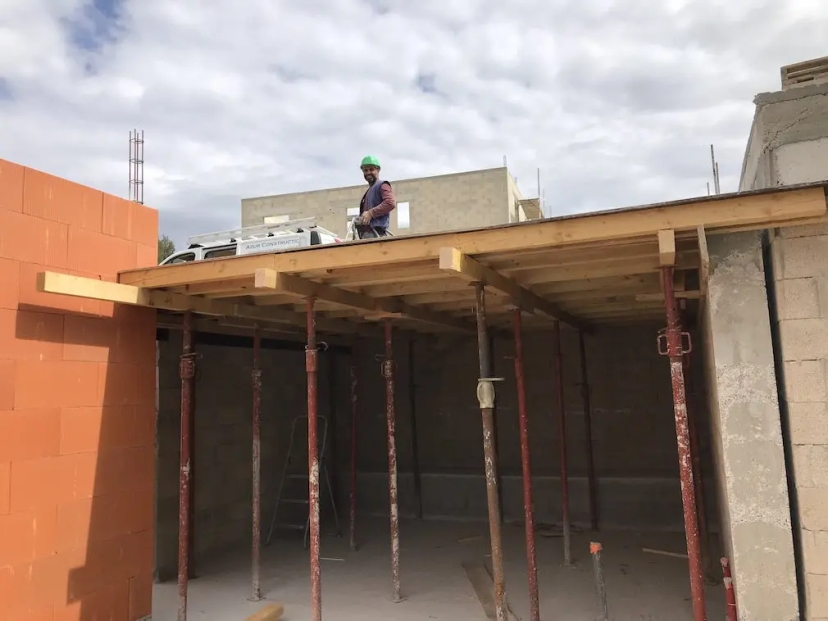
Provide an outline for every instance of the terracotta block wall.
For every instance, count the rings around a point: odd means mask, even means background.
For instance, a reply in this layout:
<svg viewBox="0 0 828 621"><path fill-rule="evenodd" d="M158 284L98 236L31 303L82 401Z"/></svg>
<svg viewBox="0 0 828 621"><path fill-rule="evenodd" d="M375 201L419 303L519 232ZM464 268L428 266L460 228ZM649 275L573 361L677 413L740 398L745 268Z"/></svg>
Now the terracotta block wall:
<svg viewBox="0 0 828 621"><path fill-rule="evenodd" d="M114 281L118 271L157 263L158 214L155 210L0 159L0 621L138 620L150 615L153 555L155 336L155 311L36 292L36 273L48 270Z"/></svg>

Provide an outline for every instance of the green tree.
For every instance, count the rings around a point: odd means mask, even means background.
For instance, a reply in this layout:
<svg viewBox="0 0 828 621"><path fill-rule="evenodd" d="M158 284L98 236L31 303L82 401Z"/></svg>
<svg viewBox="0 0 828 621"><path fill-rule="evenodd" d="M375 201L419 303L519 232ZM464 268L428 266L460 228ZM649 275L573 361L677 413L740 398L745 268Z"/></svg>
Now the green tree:
<svg viewBox="0 0 828 621"><path fill-rule="evenodd" d="M175 252L175 244L168 236L164 235L158 240L158 262L159 264L165 259Z"/></svg>

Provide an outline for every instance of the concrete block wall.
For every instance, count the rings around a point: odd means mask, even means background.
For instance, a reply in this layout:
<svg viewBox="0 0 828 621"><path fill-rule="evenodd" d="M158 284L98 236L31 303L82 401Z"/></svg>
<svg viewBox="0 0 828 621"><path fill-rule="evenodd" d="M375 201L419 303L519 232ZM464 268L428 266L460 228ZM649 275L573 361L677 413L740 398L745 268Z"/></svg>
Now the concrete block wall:
<svg viewBox="0 0 828 621"><path fill-rule="evenodd" d="M828 84L819 84L783 91L759 94L755 99L756 110L744 157L740 186L741 191L816 181L828 179L828 160L825 153L828 148Z"/></svg>
<svg viewBox="0 0 828 621"><path fill-rule="evenodd" d="M384 177L392 183L398 203L409 202L410 226L406 229L397 228L396 210L391 219L391 229L394 235L418 234L490 226L510 222L510 203L519 193L506 168L493 169L430 177L395 181L390 172ZM347 187L247 199L241 200L242 226L251 226L263 223L266 216L288 215L292 218L316 217L321 226L344 237L348 221L347 208L358 207L368 184Z"/></svg>
<svg viewBox="0 0 828 621"><path fill-rule="evenodd" d="M828 225L778 228L771 242L774 281L776 290L776 309L782 373L784 406L787 412L798 518L798 533L807 619L828 620L828 565L825 561L828 545Z"/></svg>
<svg viewBox="0 0 828 621"><path fill-rule="evenodd" d="M769 232L771 250L766 267L774 275L770 282L777 346L776 351L779 391L785 424L791 495L789 511L796 550L796 573L802 613L806 619L828 619L828 579L824 565L817 560L826 547L825 527L828 523L828 505L824 502L828 453L825 443L826 405L828 398L825 351L828 301L825 281L828 244L828 225L812 225L801 227L787 227ZM749 190L828 180L828 85L822 84L758 95L755 100L756 112L745 154L740 189Z"/></svg>
<svg viewBox="0 0 828 621"><path fill-rule="evenodd" d="M596 469L599 480L601 526L682 532L683 522L668 362L657 354L655 335L662 326L657 324L606 328L587 338ZM414 375L410 374L409 341L402 335L395 340L397 437L401 516L416 515L411 395L413 390L424 518L486 520L486 509L480 415L476 395L476 341L466 337L419 337L414 343ZM196 349L200 353L196 400L196 564L231 549L246 550L250 539L250 344L237 347L200 344L196 338ZM526 333L526 369L537 520L549 523L560 521L557 420L555 413L552 341L550 333ZM263 517L269 524L292 418L307 414L303 352L263 350L264 385L263 428ZM388 514L385 391L376 356L383 350L380 341L362 341L357 350L359 383L358 444L358 504L360 514ZM162 344L161 407L159 422L159 578L173 577L176 557L179 389L177 358L181 351L179 334ZM498 387L497 426L505 518L522 520L521 469L511 342L496 338L494 349L496 374L506 379ZM336 450L329 453L343 524L347 513L350 432L349 355L336 355L333 389L326 354L322 356L319 399L320 413L334 419ZM577 335L564 329L565 391L573 520L588 525L584 423ZM702 435L706 435L705 389L701 379L702 359L694 358L696 381L690 408L701 418ZM323 517L330 528L330 512L323 503ZM301 451L298 470L305 468L306 452ZM715 498L708 499L711 517L715 515Z"/></svg>
<svg viewBox="0 0 828 621"><path fill-rule="evenodd" d="M153 362L154 312L147 309L124 308L89 300L37 293L35 275L43 269L113 281L119 270L155 264L157 256L157 211L0 159L0 620L143 619L151 612L153 518L154 383Z"/></svg>

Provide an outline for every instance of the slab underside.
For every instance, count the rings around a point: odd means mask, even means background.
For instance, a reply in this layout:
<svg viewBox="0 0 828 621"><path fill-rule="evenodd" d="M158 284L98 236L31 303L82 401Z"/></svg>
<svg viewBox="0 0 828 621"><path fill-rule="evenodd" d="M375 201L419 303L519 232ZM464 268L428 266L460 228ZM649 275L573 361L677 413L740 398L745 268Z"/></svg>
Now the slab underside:
<svg viewBox="0 0 828 621"><path fill-rule="evenodd" d="M392 600L387 521L373 518L361 521L362 548L354 554L348 550L347 538L322 538L322 558L322 563L322 594L324 618L340 621L485 621L487 617L462 563L489 563L486 524L402 521L401 528L401 571L404 602L396 604ZM537 536L541 617L565 621L584 621L598 617L591 561L588 550L590 540L599 540L604 546L603 559L611 619L658 621L691 618L691 609L686 559L643 553L643 547L681 553L685 551L683 534L613 532L573 534L573 568L562 567L561 539L553 532ZM270 600L285 604L285 621L310 620L308 556L298 539L275 540L263 553L262 588L266 601L255 603L246 601L250 594L250 562L247 548L201 567L200 577L189 584L189 618L201 621L232 621L253 613ZM507 594L512 610L519 619L529 619L523 525L505 525L503 532ZM152 621L175 621L177 608L177 587L174 581L155 586ZM724 617L723 586L708 586L706 591L709 619Z"/></svg>

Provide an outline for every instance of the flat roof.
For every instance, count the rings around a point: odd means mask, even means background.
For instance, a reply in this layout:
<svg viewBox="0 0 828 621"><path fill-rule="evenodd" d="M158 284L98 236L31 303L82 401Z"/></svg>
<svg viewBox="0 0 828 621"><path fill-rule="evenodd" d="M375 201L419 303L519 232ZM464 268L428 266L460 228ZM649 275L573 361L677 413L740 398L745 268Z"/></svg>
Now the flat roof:
<svg viewBox="0 0 828 621"><path fill-rule="evenodd" d="M660 267L673 265L677 296L692 305L705 297L708 266L706 243L707 235L810 223L826 217L826 184L821 183L698 198L598 212L543 219L470 230L352 242L277 253L224 258L120 272L117 284L50 273L41 274L42 290L148 306L178 314L187 310L213 318L213 322L247 328L255 324L269 331L301 334L306 323L306 298L314 298L319 332L339 335L376 334L379 322L392 317L395 326L420 332L475 331L475 281L486 284L488 322L495 328L509 328L515 306L523 309L526 328L542 328L557 320L578 328L664 318L664 297L660 287Z"/></svg>

